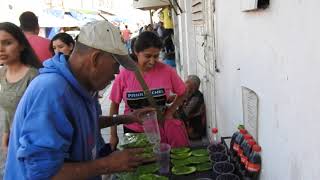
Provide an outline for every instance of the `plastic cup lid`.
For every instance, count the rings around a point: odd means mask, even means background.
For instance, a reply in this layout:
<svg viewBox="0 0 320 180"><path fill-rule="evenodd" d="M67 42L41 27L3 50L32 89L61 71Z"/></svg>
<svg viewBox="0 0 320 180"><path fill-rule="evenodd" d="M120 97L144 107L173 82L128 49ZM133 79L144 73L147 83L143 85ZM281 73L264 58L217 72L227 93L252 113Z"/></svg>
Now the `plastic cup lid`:
<svg viewBox="0 0 320 180"><path fill-rule="evenodd" d="M246 134L247 132L248 131L244 129L240 129L240 133L242 134Z"/></svg>
<svg viewBox="0 0 320 180"><path fill-rule="evenodd" d="M217 133L218 132L218 128L212 128L212 133Z"/></svg>
<svg viewBox="0 0 320 180"><path fill-rule="evenodd" d="M252 150L256 152L261 152L261 146L260 146L256 144L255 146L254 144Z"/></svg>

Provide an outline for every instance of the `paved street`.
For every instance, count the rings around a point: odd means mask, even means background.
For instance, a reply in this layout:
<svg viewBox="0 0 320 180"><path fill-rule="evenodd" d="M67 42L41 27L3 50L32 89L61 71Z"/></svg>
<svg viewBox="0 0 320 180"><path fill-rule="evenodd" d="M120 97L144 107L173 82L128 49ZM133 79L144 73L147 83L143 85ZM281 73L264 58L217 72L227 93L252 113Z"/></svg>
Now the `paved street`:
<svg viewBox="0 0 320 180"><path fill-rule="evenodd" d="M111 90L112 84L111 85L107 87L107 88L103 94L103 96L100 100L100 102L102 110L102 114L105 115L109 115L109 111L111 102L109 99L109 94ZM106 128L101 130L102 135L106 143L107 142L109 141L110 133L110 128ZM118 126L118 131L119 141L122 142L123 130L123 126L121 125ZM119 110L119 114L122 114L124 110L124 103L121 103L120 106Z"/></svg>

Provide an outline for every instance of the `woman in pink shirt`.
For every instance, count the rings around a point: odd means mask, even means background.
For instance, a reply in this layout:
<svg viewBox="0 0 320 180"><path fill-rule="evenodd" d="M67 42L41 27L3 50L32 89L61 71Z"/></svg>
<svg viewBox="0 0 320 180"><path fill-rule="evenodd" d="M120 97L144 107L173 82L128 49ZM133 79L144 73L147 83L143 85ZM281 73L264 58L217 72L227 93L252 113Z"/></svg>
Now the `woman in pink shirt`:
<svg viewBox="0 0 320 180"><path fill-rule="evenodd" d="M159 62L159 54L162 47L162 43L159 37L152 32L146 32L141 33L135 41L134 46L134 59L135 59L143 77L158 105L164 114L164 125L160 127L161 141L169 144L173 147L189 146L189 142L184 123L180 120L172 118L178 106L182 103L186 89L185 85L174 69L167 65ZM147 99L144 95L143 90L140 85L133 72L122 69L114 81L110 96L110 100L112 101L110 109L110 115L118 114L119 106L122 100L125 102L125 114L126 114L133 110L149 106ZM143 128L140 124L134 123L132 124L124 125L124 132L140 133L143 132ZM116 127L111 127L111 134L110 143L114 149L118 143L118 139ZM178 96L169 107L166 105L166 101L172 92Z"/></svg>

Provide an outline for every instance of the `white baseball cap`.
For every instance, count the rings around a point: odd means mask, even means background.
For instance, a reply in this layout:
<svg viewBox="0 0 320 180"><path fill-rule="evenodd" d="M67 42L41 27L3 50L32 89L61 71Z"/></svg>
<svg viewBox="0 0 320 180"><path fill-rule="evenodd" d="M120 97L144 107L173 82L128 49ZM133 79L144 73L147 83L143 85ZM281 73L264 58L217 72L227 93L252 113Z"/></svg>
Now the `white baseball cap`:
<svg viewBox="0 0 320 180"><path fill-rule="evenodd" d="M90 47L104 51L112 54L115 59L120 65L129 70L133 71L137 69L135 62L129 57L128 52L121 38L121 34L120 30L109 22L104 20L100 21L96 21L90 22L85 25L81 28L77 41L81 43Z"/></svg>

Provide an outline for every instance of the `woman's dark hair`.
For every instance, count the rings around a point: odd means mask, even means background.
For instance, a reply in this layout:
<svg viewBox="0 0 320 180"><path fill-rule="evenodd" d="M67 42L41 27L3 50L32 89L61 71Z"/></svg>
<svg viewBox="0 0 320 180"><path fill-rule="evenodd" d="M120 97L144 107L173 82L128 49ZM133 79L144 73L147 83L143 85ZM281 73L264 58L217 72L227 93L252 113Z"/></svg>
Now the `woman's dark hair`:
<svg viewBox="0 0 320 180"><path fill-rule="evenodd" d="M36 30L39 28L38 19L38 18L33 12L29 11L25 11L27 12L23 12L20 16L19 18L20 24L20 28L24 31L30 32L31 30L31 32Z"/></svg>
<svg viewBox="0 0 320 180"><path fill-rule="evenodd" d="M55 54L54 52L53 45L53 41L57 40L61 40L64 43L68 45L68 46L73 45L74 48L75 42L71 35L70 35L66 33L59 33L57 34L51 39L50 46L50 50L53 55Z"/></svg>
<svg viewBox="0 0 320 180"><path fill-rule="evenodd" d="M2 22L4 23L0 23L0 30L2 30L8 33L15 38L24 49L21 52L20 57L21 61L23 64L31 66L35 68L39 68L43 66L42 65L39 60L30 44L22 31L19 27L12 23L8 22Z"/></svg>
<svg viewBox="0 0 320 180"><path fill-rule="evenodd" d="M145 49L152 48L156 48L161 49L163 48L163 44L161 40L158 35L157 36L154 32L146 31L144 32L142 32L132 43L132 39L131 42L131 46L133 47L132 49L134 50L133 53L131 53L135 56L135 54L134 52L136 52L138 53L145 50ZM132 59L137 60L137 57L135 57L135 58Z"/></svg>
<svg viewBox="0 0 320 180"><path fill-rule="evenodd" d="M138 61L137 57L134 52L135 40L136 42L137 37L135 37L131 39L131 43L130 50L131 48L130 52L130 56L136 63Z"/></svg>

